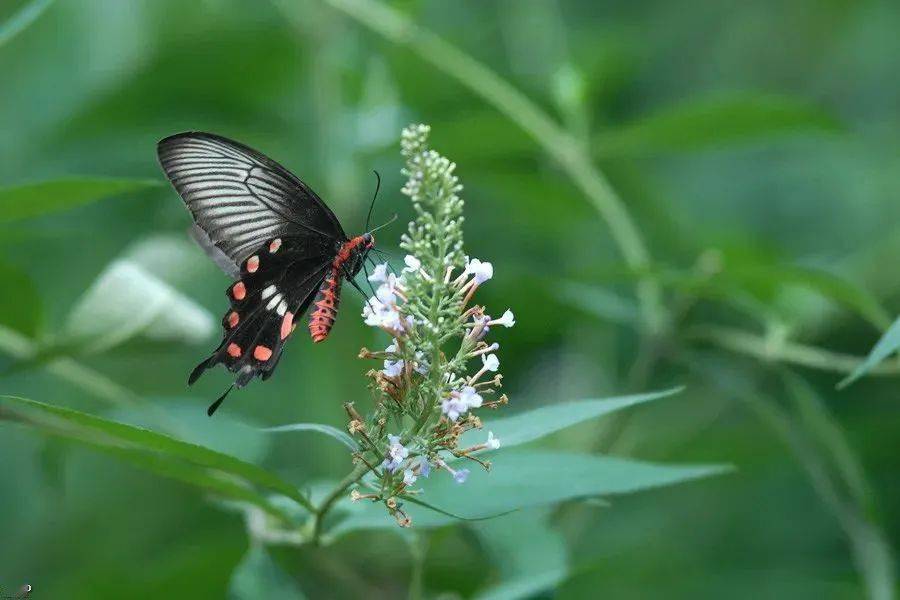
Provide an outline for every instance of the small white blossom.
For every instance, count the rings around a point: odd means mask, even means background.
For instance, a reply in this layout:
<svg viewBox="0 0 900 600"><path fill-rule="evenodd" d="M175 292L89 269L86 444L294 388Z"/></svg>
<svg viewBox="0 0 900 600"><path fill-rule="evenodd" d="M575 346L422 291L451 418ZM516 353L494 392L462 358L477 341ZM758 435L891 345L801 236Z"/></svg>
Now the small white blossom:
<svg viewBox="0 0 900 600"><path fill-rule="evenodd" d="M419 476L426 478L428 478L430 474L431 470L431 465L429 461L423 455L419 461Z"/></svg>
<svg viewBox="0 0 900 600"><path fill-rule="evenodd" d="M369 275L368 280L372 282L379 283L388 283L388 278L387 263L381 263L383 264L376 265L371 275Z"/></svg>
<svg viewBox="0 0 900 600"><path fill-rule="evenodd" d="M460 415L465 413L468 409L468 405L458 397L452 396L451 397L443 400L442 403L442 413L446 415L451 421L456 421Z"/></svg>
<svg viewBox="0 0 900 600"><path fill-rule="evenodd" d="M482 355L482 360L484 369L492 372L496 372L499 368L499 360L496 354L491 354L486 356Z"/></svg>
<svg viewBox="0 0 900 600"><path fill-rule="evenodd" d="M384 362L384 367L381 372L390 377L397 377L402 373L406 362L401 359L393 360L387 358ZM396 353L397 349L396 344L390 344L384 351L388 353Z"/></svg>
<svg viewBox="0 0 900 600"><path fill-rule="evenodd" d="M403 316L397 308L397 297L389 284L382 284L376 291L376 296L368 300L363 309L363 316L367 325L384 328L399 332L404 331L412 325L412 318Z"/></svg>
<svg viewBox="0 0 900 600"><path fill-rule="evenodd" d="M471 470L463 468L452 472L454 480L459 484L463 484L467 479Z"/></svg>
<svg viewBox="0 0 900 600"><path fill-rule="evenodd" d="M400 443L400 436L392 435L388 435L389 444L388 453L381 466L388 471L394 473L408 456L409 450Z"/></svg>
<svg viewBox="0 0 900 600"><path fill-rule="evenodd" d="M501 325L508 328L514 326L515 324L514 314L511 310L507 309L504 313L500 319L495 320L490 323L493 325Z"/></svg>
<svg viewBox="0 0 900 600"><path fill-rule="evenodd" d="M406 255L404 259L406 266L403 270L405 272L417 272L421 267L421 261L413 255Z"/></svg>
<svg viewBox="0 0 900 600"><path fill-rule="evenodd" d="M492 431L489 431L487 440L485 444L486 448L493 450L495 450L499 448L501 444L499 439L495 437Z"/></svg>
<svg viewBox="0 0 900 600"><path fill-rule="evenodd" d="M468 409L481 407L483 401L481 396L476 391L474 387L465 385L459 393L459 397L460 401L464 402Z"/></svg>
<svg viewBox="0 0 900 600"><path fill-rule="evenodd" d="M405 486L410 486L416 482L417 478L415 474L412 469L405 469L404 472L403 482Z"/></svg>
<svg viewBox="0 0 900 600"><path fill-rule="evenodd" d="M493 274L493 265L489 262L483 262L476 258L466 261L465 273L474 275L475 282L479 285L492 278Z"/></svg>

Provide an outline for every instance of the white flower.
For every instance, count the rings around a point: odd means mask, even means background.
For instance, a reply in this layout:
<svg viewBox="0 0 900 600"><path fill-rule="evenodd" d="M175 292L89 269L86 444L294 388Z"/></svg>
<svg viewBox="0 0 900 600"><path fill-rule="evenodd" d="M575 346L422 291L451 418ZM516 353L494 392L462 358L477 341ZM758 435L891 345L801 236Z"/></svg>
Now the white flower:
<svg viewBox="0 0 900 600"><path fill-rule="evenodd" d="M481 396L476 391L474 387L466 386L459 391L459 400L465 404L468 409L481 407L483 401Z"/></svg>
<svg viewBox="0 0 900 600"><path fill-rule="evenodd" d="M495 437L492 431L489 431L487 440L485 444L486 448L491 450L495 450L499 448L501 444L499 439Z"/></svg>
<svg viewBox="0 0 900 600"><path fill-rule="evenodd" d="M442 413L446 415L451 421L456 421L460 415L465 413L468 409L466 402L455 396L450 396L452 397L442 400Z"/></svg>
<svg viewBox="0 0 900 600"><path fill-rule="evenodd" d="M372 282L379 283L387 283L388 279L387 263L381 263L383 264L376 265L371 275L369 275L368 280Z"/></svg>
<svg viewBox="0 0 900 600"><path fill-rule="evenodd" d="M409 450L400 443L400 437L395 435L388 435L389 445L387 455L381 465L383 468L392 473L396 471L408 456Z"/></svg>
<svg viewBox="0 0 900 600"><path fill-rule="evenodd" d="M464 273L469 274L473 274L475 282L479 285L492 278L493 274L493 265L489 262L483 262L476 258L475 259L467 260Z"/></svg>
<svg viewBox="0 0 900 600"><path fill-rule="evenodd" d="M404 472L403 482L405 486L410 486L416 482L417 478L412 469L405 469Z"/></svg>
<svg viewBox="0 0 900 600"><path fill-rule="evenodd" d="M381 327L398 332L403 331L413 324L413 317L403 317L397 308L397 298L390 284L382 284L376 291L376 296L368 300L364 306L362 315L365 319L365 323L370 326Z"/></svg>
<svg viewBox="0 0 900 600"><path fill-rule="evenodd" d="M419 461L419 476L426 478L428 478L430 474L431 470L431 465L429 461L423 455Z"/></svg>
<svg viewBox="0 0 900 600"><path fill-rule="evenodd" d="M404 259L406 266L403 270L403 272L417 272L421 267L421 261L413 255L406 255Z"/></svg>
<svg viewBox="0 0 900 600"><path fill-rule="evenodd" d="M463 484L467 479L471 470L463 468L452 472L454 480L459 484Z"/></svg>
<svg viewBox="0 0 900 600"><path fill-rule="evenodd" d="M382 371L384 374L390 377L397 377L402 373L405 365L405 361L401 359L394 360L386 359L384 362L384 367ZM397 349L396 344L390 344L385 350L385 352L392 353L396 353Z"/></svg>
<svg viewBox="0 0 900 600"><path fill-rule="evenodd" d="M489 371L494 372L498 371L499 365L499 359L495 354L491 354L486 356L484 355L481 356L483 364L483 368Z"/></svg>
<svg viewBox="0 0 900 600"><path fill-rule="evenodd" d="M508 328L514 326L515 324L514 314L511 310L507 309L504 313L500 319L495 320L490 323L493 325L501 325Z"/></svg>

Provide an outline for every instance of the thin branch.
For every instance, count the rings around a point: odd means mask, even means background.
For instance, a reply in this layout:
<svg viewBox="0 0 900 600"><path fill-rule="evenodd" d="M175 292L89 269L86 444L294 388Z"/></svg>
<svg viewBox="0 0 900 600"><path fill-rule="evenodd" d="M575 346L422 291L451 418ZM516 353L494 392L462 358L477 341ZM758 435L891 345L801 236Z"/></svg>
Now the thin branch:
<svg viewBox="0 0 900 600"><path fill-rule="evenodd" d="M409 47L422 58L462 84L494 107L524 131L556 161L584 194L607 224L625 261L632 269L645 270L651 262L647 247L624 203L576 139L516 88L476 60L422 27L417 26L400 12L375 0L324 0L328 4L396 44ZM648 274L638 282L637 292L646 325L651 332L659 331L666 326L667 312L662 303L659 284Z"/></svg>
<svg viewBox="0 0 900 600"><path fill-rule="evenodd" d="M692 329L687 333L690 338L705 340L725 349L764 360L792 364L819 370L840 373L851 373L864 362L865 358L847 354L835 352L814 346L791 342L778 339L769 339L763 336L732 328L707 326ZM884 361L870 370L867 374L878 376L900 376L900 360Z"/></svg>

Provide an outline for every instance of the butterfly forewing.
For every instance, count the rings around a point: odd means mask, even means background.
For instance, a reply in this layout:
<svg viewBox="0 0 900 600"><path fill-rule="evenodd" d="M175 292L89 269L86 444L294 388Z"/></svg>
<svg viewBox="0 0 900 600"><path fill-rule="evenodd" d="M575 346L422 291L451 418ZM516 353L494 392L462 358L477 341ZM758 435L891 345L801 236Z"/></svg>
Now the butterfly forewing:
<svg viewBox="0 0 900 600"><path fill-rule="evenodd" d="M197 225L206 233L211 243L224 252L235 264L239 264L266 241L277 237L316 238L345 241L346 236L333 213L311 189L275 161L237 142L210 133L190 132L167 137L158 144L158 156L163 169L191 212Z"/></svg>

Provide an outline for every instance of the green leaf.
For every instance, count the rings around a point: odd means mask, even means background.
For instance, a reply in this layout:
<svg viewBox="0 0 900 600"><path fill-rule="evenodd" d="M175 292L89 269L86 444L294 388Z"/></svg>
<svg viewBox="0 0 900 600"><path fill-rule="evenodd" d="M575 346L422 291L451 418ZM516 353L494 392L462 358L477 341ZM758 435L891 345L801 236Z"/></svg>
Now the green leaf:
<svg viewBox="0 0 900 600"><path fill-rule="evenodd" d="M421 497L437 507L467 519L474 519L498 515L518 509L551 505L570 500L629 493L720 474L728 471L730 467L719 465L663 465L610 457L560 452L519 450L514 452L502 451L493 457L491 472L486 472L475 464L466 483L459 485L444 471L434 471L428 479L418 479L425 494ZM397 527L396 522L388 515L383 505L349 504L351 513L328 533L337 536L355 530ZM402 507L412 518L414 527L435 527L457 522L450 516L407 502Z"/></svg>
<svg viewBox="0 0 900 600"><path fill-rule="evenodd" d="M296 423L294 424L265 428L260 431L272 433L303 431L312 431L327 435L347 446L350 450L355 451L359 449L358 445L348 433L329 425L314 423Z"/></svg>
<svg viewBox="0 0 900 600"><path fill-rule="evenodd" d="M795 98L755 93L744 93L701 97L668 107L618 128L606 130L597 136L595 147L601 157L635 157L667 152L694 151L716 146L781 135L806 132L836 132L841 130L838 121L820 108Z"/></svg>
<svg viewBox="0 0 900 600"><path fill-rule="evenodd" d="M227 596L229 600L253 600L264 597L268 600L300 600L306 597L296 583L272 558L264 546L252 543L246 554L232 573Z"/></svg>
<svg viewBox="0 0 900 600"><path fill-rule="evenodd" d="M71 178L0 188L0 223L8 223L65 210L115 196L125 195L161 186L160 182L153 180L97 178Z"/></svg>
<svg viewBox="0 0 900 600"><path fill-rule="evenodd" d="M634 301L620 296L600 287L573 282L565 282L559 285L560 299L580 309L605 321L632 325L638 322L638 308Z"/></svg>
<svg viewBox="0 0 900 600"><path fill-rule="evenodd" d="M470 525L491 558L489 564L499 570L500 581L475 595L478 600L497 599L513 600L532 597L558 585L567 575L569 568L565 538L549 526L548 519L550 511L545 509L532 509L514 513L494 519Z"/></svg>
<svg viewBox="0 0 900 600"><path fill-rule="evenodd" d="M110 264L98 277L77 303L68 317L65 330L66 335L84 346L84 351L93 353L105 351L140 335L159 340L198 343L208 339L215 330L215 319L206 309L145 269L142 265L127 259L119 259Z"/></svg>
<svg viewBox="0 0 900 600"><path fill-rule="evenodd" d="M491 431L500 441L504 449L533 441L582 422L608 414L622 409L673 395L684 389L679 387L663 391L603 399L571 401L541 407L518 414L497 419L484 418L484 430ZM484 442L486 434L481 430L470 430L460 437L459 447L466 448Z"/></svg>
<svg viewBox="0 0 900 600"><path fill-rule="evenodd" d="M0 260L0 279L3 283L3 291L0 295L0 323L9 327L31 338L36 337L42 318L42 302L35 285L26 272Z"/></svg>
<svg viewBox="0 0 900 600"><path fill-rule="evenodd" d="M847 377L836 386L840 389L844 388L866 374L900 348L900 318L898 318L887 330L882 336L870 352L864 361Z"/></svg>
<svg viewBox="0 0 900 600"><path fill-rule="evenodd" d="M52 4L53 0L35 0L26 4L8 19L4 23L0 24L0 46L2 46L37 20L46 10Z"/></svg>
<svg viewBox="0 0 900 600"><path fill-rule="evenodd" d="M272 473L255 465L201 446L184 442L153 431L119 423L65 408L13 396L0 396L0 418L21 420L43 431L109 448L149 452L159 457L160 463L149 465L163 470L166 459L171 462L184 461L191 464L242 478L246 482L291 498L309 510L314 510L309 501L293 486Z"/></svg>

